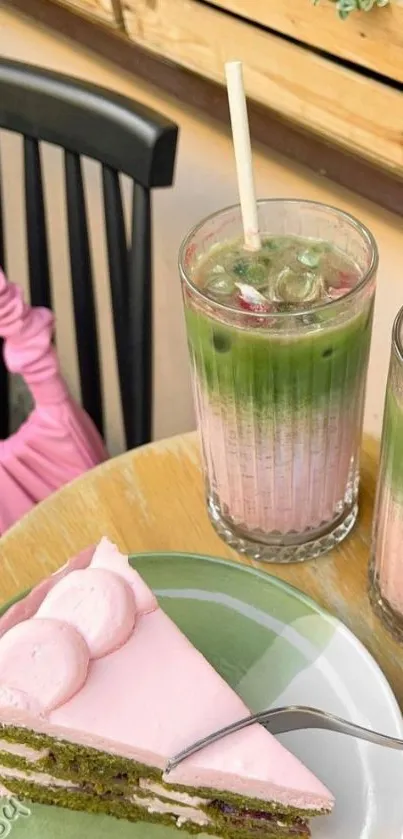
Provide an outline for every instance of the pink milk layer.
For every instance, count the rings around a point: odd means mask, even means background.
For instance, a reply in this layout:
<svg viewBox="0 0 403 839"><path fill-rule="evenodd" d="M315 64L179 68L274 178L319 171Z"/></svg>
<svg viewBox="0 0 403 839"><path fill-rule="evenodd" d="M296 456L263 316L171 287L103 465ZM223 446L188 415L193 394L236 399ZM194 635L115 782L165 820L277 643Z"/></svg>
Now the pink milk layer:
<svg viewBox="0 0 403 839"><path fill-rule="evenodd" d="M357 451L358 426L356 417L336 402L321 413L313 412L302 417L265 424L252 417L252 411L243 411L228 400L214 401L205 394L201 384L195 381L196 406L202 437L210 491L218 501L222 515L246 530L258 530L268 534L274 531L285 533L292 531L301 532L308 528L316 528L343 512L347 488L354 487L357 467L350 453Z"/></svg>
<svg viewBox="0 0 403 839"><path fill-rule="evenodd" d="M386 478L381 491L377 515L377 528L374 549L376 574L381 595L393 609L403 617L403 501L395 498Z"/></svg>
<svg viewBox="0 0 403 839"><path fill-rule="evenodd" d="M112 544L103 539L97 549L84 552L10 609L0 621L0 723L20 725L77 743L115 753L163 770L168 759L196 740L248 714L246 706L161 609L144 581ZM225 790L301 808L331 809L334 800L322 783L261 726L255 725L206 748L181 764L164 779L170 783Z"/></svg>

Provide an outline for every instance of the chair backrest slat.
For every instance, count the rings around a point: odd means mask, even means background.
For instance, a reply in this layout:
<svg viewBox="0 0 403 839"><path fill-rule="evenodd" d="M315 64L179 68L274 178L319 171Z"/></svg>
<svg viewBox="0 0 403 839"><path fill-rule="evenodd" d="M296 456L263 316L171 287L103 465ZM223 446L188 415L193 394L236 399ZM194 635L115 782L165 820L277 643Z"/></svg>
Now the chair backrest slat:
<svg viewBox="0 0 403 839"><path fill-rule="evenodd" d="M128 252L119 175L116 171L107 166L102 167L104 214L110 283L117 362L120 388L122 396L123 418L126 436L129 432L132 410L131 403L130 362L128 355L128 333L131 327L127 308L128 294Z"/></svg>
<svg viewBox="0 0 403 839"><path fill-rule="evenodd" d="M102 166L104 220L121 403L127 447L133 447L151 440L152 420L152 289L151 250L151 193L154 188L172 185L174 172L178 130L176 125L157 112L116 93L33 66L0 58L0 128L22 135L24 142L25 204L29 276L32 304L52 307L52 291L47 236L53 232L51 222L47 229L41 162L42 144L49 143L63 149L68 241L79 373L83 405L102 434L104 429L102 382L90 242L82 167L82 161L86 156ZM122 202L120 174L129 177L133 186L132 241L128 245ZM6 435L4 404L7 397L7 375L0 360L0 438Z"/></svg>
<svg viewBox="0 0 403 839"><path fill-rule="evenodd" d="M40 152L38 141L30 137L24 137L24 161L26 221L30 293L32 305L52 308L52 298L50 282L48 248L46 226L44 198Z"/></svg>
<svg viewBox="0 0 403 839"><path fill-rule="evenodd" d="M131 327L128 333L128 351L131 364L131 383L134 393L141 393L143 398L134 400L131 422L131 433L134 440L133 445L142 445L150 439L152 422L152 292L151 237L151 206L150 193L139 184L133 184L132 240L129 255L129 279L128 316Z"/></svg>
<svg viewBox="0 0 403 839"><path fill-rule="evenodd" d="M81 391L83 405L94 421L102 434L103 431L103 411L101 386L99 372L99 354L95 304L93 288L91 259L88 234L86 208L80 155L65 151L65 181L71 276Z"/></svg>

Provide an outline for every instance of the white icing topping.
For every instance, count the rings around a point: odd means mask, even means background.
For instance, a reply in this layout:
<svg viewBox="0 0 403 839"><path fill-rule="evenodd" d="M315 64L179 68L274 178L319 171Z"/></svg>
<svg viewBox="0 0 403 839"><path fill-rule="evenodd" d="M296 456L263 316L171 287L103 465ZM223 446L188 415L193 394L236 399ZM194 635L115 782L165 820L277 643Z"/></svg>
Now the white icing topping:
<svg viewBox="0 0 403 839"><path fill-rule="evenodd" d="M37 618L55 618L64 621L75 628L85 640L89 649L91 658L99 658L122 646L127 640L134 628L136 610L133 591L124 579L111 571L100 568L89 568L84 570L75 570L63 578L49 591L37 612Z"/></svg>

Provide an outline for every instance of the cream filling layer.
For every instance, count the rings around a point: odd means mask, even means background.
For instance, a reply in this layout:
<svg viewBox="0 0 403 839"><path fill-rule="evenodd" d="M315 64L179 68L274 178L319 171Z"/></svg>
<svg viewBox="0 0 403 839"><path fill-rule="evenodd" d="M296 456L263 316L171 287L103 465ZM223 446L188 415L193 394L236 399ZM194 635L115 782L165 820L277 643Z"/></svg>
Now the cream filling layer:
<svg viewBox="0 0 403 839"><path fill-rule="evenodd" d="M127 800L146 810L150 814L155 813L171 815L177 822L178 827L190 822L201 827L208 826L212 822L206 814L195 806L191 806L190 802L201 803L202 799L174 792L167 797L165 788L157 784L150 784L150 793L155 792L173 800L162 801L157 797L144 797L134 794L128 795ZM9 779L22 780L33 783L43 787L54 787L68 789L78 789L77 783L62 779L56 778L46 773L32 772L0 765L0 777L5 781ZM8 792L6 786L0 785L0 795ZM141 788L146 789L144 783L146 779L142 779Z"/></svg>
<svg viewBox="0 0 403 839"><path fill-rule="evenodd" d="M12 743L6 740L0 739L0 752L2 752L24 758L26 761L34 763L40 760L48 755L48 749L37 750L22 744L16 743Z"/></svg>
<svg viewBox="0 0 403 839"><path fill-rule="evenodd" d="M180 826L187 822L191 822L201 827L209 825L211 821L207 815L201 810L174 802L162 801L157 798L144 798L133 793L128 799L138 806L145 808L150 814L155 813L172 815L177 818L177 825Z"/></svg>
<svg viewBox="0 0 403 839"><path fill-rule="evenodd" d="M175 790L171 790L157 783L140 777L139 784L141 789L155 794L169 800L193 807L196 807L210 803L209 799L189 795L188 793L182 793Z"/></svg>
<svg viewBox="0 0 403 839"><path fill-rule="evenodd" d="M32 782L41 786L47 787L48 786L64 788L76 788L77 784L67 780L56 778L46 773L34 772L28 771L28 772L12 767L8 767L0 765L0 777L3 779L10 779L23 780L28 782Z"/></svg>

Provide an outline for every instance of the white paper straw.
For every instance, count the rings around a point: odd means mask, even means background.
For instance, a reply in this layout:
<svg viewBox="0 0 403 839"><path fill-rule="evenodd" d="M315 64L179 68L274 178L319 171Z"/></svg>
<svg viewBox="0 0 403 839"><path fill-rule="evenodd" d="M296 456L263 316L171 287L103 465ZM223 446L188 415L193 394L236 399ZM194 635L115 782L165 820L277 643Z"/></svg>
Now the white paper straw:
<svg viewBox="0 0 403 839"><path fill-rule="evenodd" d="M243 79L242 63L238 61L226 62L225 68L234 148L237 173L239 196L240 201L245 243L245 247L251 250L257 250L261 247L252 161L252 157L249 126Z"/></svg>

